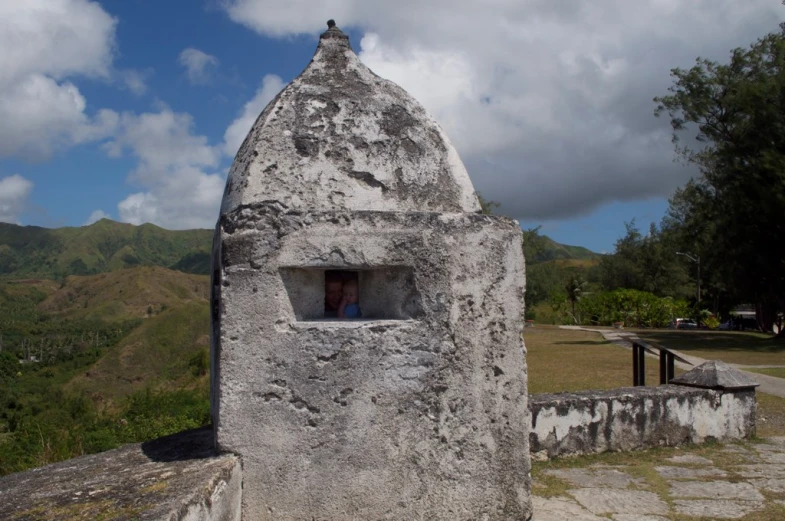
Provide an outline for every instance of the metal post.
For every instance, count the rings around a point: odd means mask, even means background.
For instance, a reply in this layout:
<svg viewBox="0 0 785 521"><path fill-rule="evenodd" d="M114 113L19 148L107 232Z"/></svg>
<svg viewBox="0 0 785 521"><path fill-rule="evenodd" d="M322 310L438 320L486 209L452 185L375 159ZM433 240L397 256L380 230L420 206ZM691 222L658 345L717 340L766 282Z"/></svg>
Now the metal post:
<svg viewBox="0 0 785 521"><path fill-rule="evenodd" d="M675 377L675 357L672 352L668 352L667 365L667 384Z"/></svg>
<svg viewBox="0 0 785 521"><path fill-rule="evenodd" d="M639 345L639 355L638 359L639 363L639 378L638 378L640 386L645 386L645 351L643 347Z"/></svg>
<svg viewBox="0 0 785 521"><path fill-rule="evenodd" d="M645 352L643 347L634 342L632 350L633 352L633 386L645 386Z"/></svg>
<svg viewBox="0 0 785 521"><path fill-rule="evenodd" d="M667 371L667 358L668 358L666 350L660 350L659 358L660 374L660 385L668 384Z"/></svg>

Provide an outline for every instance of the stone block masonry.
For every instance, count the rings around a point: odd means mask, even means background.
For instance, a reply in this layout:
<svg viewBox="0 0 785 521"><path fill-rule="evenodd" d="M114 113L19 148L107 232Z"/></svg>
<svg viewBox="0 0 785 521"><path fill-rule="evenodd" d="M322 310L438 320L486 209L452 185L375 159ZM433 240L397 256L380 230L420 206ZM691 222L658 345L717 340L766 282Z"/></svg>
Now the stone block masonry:
<svg viewBox="0 0 785 521"><path fill-rule="evenodd" d="M538 459L599 452L637 450L660 446L672 446L688 443L701 443L708 440L725 441L752 437L755 433L755 414L756 404L754 387L730 391L687 387L676 385L665 385L657 387L639 387L571 393L531 395L530 399L532 428L529 438L533 456Z"/></svg>
<svg viewBox="0 0 785 521"><path fill-rule="evenodd" d="M330 23L309 66L265 108L240 149L229 174L214 242L211 371L213 425L218 449L240 455L243 465L243 519L257 521L368 520L491 521L528 520L531 516L529 464L525 349L522 340L524 273L520 225L507 218L483 215L467 172L443 131L422 106L401 88L373 74L352 51L347 36Z"/></svg>

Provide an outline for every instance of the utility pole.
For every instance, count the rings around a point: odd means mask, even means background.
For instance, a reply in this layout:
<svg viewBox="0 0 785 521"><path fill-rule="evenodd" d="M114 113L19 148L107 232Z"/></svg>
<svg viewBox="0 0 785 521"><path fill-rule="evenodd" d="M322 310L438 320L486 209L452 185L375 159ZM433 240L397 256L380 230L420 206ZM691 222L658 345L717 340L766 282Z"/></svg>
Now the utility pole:
<svg viewBox="0 0 785 521"><path fill-rule="evenodd" d="M687 257L690 260L697 263L697 300L696 304L698 308L698 312L697 321L699 328L701 324L700 319L701 284L700 256L689 253L676 252L676 255L679 255Z"/></svg>

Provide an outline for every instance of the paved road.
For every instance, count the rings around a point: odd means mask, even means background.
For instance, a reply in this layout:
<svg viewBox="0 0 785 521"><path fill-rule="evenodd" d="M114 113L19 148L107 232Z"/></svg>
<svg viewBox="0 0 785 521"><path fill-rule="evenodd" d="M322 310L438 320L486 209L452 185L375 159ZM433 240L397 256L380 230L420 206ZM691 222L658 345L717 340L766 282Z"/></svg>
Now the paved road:
<svg viewBox="0 0 785 521"><path fill-rule="evenodd" d="M773 367L771 366L754 366L735 364L728 364L738 369L751 378L760 384L757 391L785 398L785 379L775 377L767 375L745 371L745 368L758 367ZM590 331L599 333L607 340L615 344L625 348L631 349L631 342L639 338L635 333L622 330L593 329L580 326L559 326L563 329L580 330ZM677 361L676 365L683 369L688 370L707 361L707 360L689 355L669 348L672 351L690 362L692 366Z"/></svg>

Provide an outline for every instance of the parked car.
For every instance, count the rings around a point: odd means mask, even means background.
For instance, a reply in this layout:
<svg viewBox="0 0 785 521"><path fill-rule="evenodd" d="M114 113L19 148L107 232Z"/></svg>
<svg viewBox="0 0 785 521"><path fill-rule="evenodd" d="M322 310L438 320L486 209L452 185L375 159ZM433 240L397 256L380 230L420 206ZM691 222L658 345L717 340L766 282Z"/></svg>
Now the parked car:
<svg viewBox="0 0 785 521"><path fill-rule="evenodd" d="M693 319L685 318L677 318L673 320L670 326L671 329L697 329L698 325Z"/></svg>

